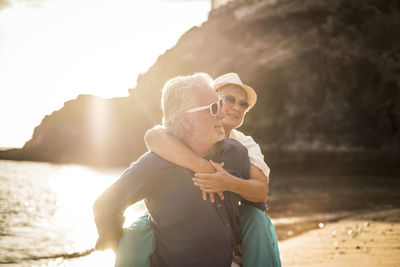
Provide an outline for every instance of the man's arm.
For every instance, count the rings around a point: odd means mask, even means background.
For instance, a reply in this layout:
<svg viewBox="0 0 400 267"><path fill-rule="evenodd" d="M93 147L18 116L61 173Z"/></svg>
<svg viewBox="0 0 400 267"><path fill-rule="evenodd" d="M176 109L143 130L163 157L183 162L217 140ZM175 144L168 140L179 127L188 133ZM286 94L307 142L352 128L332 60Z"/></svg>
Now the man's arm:
<svg viewBox="0 0 400 267"><path fill-rule="evenodd" d="M94 217L99 236L96 245L96 249L102 250L110 248L116 251L118 248L119 241L122 235L122 226L124 222L123 213L128 206L146 197L152 191L152 168L149 168L148 157L146 158L142 158L123 173L118 180L99 196L93 205Z"/></svg>

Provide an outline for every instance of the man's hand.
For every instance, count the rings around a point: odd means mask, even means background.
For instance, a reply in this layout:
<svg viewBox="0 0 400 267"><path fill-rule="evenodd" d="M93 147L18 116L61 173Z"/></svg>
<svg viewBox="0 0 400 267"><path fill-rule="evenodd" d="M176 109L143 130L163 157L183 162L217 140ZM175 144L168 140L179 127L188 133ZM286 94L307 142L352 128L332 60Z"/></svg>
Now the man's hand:
<svg viewBox="0 0 400 267"><path fill-rule="evenodd" d="M112 249L115 253L117 253L119 246L119 241L115 240L112 240L104 241L104 239L99 238L96 243L95 249L101 251L108 249Z"/></svg>
<svg viewBox="0 0 400 267"><path fill-rule="evenodd" d="M96 242L95 249L98 250L102 251L108 249L112 249L116 254L117 252L119 247L119 243L120 239L122 236L122 228L119 232L114 235L104 236L98 238Z"/></svg>

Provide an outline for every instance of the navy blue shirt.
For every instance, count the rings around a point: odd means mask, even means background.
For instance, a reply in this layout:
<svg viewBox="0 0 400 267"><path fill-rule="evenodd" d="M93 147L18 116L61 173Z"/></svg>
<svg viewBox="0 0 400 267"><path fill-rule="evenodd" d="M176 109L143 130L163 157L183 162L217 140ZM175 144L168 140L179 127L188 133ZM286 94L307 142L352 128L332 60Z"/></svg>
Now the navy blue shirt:
<svg viewBox="0 0 400 267"><path fill-rule="evenodd" d="M156 249L151 258L151 266L231 266L233 249L240 238L238 202L241 198L236 194L229 192L224 192L225 199L221 201L218 197L215 203L202 200L200 189L192 184L193 172L173 164L159 157L151 151L144 155L122 174L120 178L97 199L94 207L95 219L100 238L108 239L120 237L122 226L122 214L128 206L143 199L150 214L150 221L155 234ZM246 148L234 139L224 139L220 144L219 152L210 158L217 162L224 162L224 168L233 175L248 180L250 164Z"/></svg>

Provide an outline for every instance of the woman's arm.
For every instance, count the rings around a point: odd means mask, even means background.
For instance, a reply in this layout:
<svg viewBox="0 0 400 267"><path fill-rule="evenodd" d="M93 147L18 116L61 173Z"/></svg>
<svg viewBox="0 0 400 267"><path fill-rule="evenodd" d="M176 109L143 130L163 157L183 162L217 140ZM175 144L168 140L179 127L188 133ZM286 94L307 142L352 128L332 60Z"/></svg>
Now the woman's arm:
<svg viewBox="0 0 400 267"><path fill-rule="evenodd" d="M190 169L195 172L207 173L211 173L215 172L214 168L210 164L208 161L200 157L185 145L176 137L168 132L160 126L156 126L151 129L147 131L144 137L147 146L149 150L158 155L164 159L173 163L180 166ZM215 203L214 192L208 194L211 202ZM219 191L214 191L219 195L220 199L224 199L223 193ZM205 201L207 198L207 193L202 190L202 197Z"/></svg>
<svg viewBox="0 0 400 267"><path fill-rule="evenodd" d="M207 192L213 192L216 190L231 191L240 195L246 200L254 202L263 202L267 200L268 196L268 186L270 169L264 161L264 157L258 144L249 136L247 136L235 129L231 131L230 137L240 142L247 148L251 165L250 164L249 180L243 180L235 177L227 173L223 173L222 170L217 171L219 174L212 177L207 174L202 174L198 176L206 180L201 181L197 181L197 185L203 190ZM214 179L211 183L210 179Z"/></svg>
<svg viewBox="0 0 400 267"><path fill-rule="evenodd" d="M266 176L267 180L269 180L270 174L270 169L264 160L264 155L263 155L259 146L253 139L251 136L247 136L245 135L241 132L235 129L233 129L231 133L230 137L238 141L244 145L247 148L250 160L250 163L256 167L263 172L265 178Z"/></svg>
<svg viewBox="0 0 400 267"><path fill-rule="evenodd" d="M268 197L268 179L261 170L254 166L255 165L250 165L250 176L249 180L240 179L232 175L227 172L222 168L223 164L218 164L211 161L210 162L216 170L216 172L211 174L209 173L196 173L193 179L196 186L199 186L202 191L209 193L219 191L230 191L238 194L248 201L257 202L265 202Z"/></svg>
<svg viewBox="0 0 400 267"><path fill-rule="evenodd" d="M155 153L161 157L175 164L192 170L197 173L195 185L199 186L203 193L203 199L206 199L206 193L209 193L211 202L214 202L214 192L218 193L223 200L222 191L229 191L237 193L247 200L255 202L267 201L268 191L268 179L261 170L253 165L250 165L250 180L244 180L231 175L221 168L221 170L217 169L219 165L215 163L212 165L206 160L200 157L191 150L176 137L168 132L160 126L156 126L145 133L145 142L149 150Z"/></svg>
<svg viewBox="0 0 400 267"><path fill-rule="evenodd" d="M158 155L164 159L169 161L177 165L190 169L195 172L208 173L213 173L214 171L213 167L209 163L208 161L200 157L196 154L189 148L185 145L176 137L168 132L160 126L156 126L146 132L144 139L148 149Z"/></svg>

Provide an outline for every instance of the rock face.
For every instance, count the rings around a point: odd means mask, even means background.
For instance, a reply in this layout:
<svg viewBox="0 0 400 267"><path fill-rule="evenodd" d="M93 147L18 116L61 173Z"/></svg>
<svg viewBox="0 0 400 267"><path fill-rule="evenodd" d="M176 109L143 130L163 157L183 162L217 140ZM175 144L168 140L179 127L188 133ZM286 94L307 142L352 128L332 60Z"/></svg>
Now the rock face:
<svg viewBox="0 0 400 267"><path fill-rule="evenodd" d="M125 165L132 161L145 151L143 136L146 130L150 126L149 122L152 121L151 114L143 111L134 98L129 97L109 99L88 95L79 95L77 99L66 102L63 108L45 117L40 125L35 130L32 139L26 143L21 150L17 149L5 151L0 155L4 158L22 160L33 160L53 162L76 163L95 165Z"/></svg>
<svg viewBox="0 0 400 267"><path fill-rule="evenodd" d="M107 100L86 96L67 102L64 108L44 119L22 151L10 151L4 155L17 154L22 158L67 162L124 163L133 160L144 151L143 134L148 127L160 122L160 91L165 81L175 76L205 71L215 77L227 72L238 72L243 81L253 87L258 95L258 103L248 114L241 130L252 136L261 146L268 162L276 166L295 163L297 167L306 167L313 162L322 163L335 162L360 167L369 162L379 162L390 167L400 166L399 154L400 150L400 2L395 0L324 0L265 1L233 1L222 7L211 12L208 21L198 28L193 28L183 35L176 46L165 52L146 73L138 77L137 88L131 91L131 97ZM90 137L90 125L97 124L84 110L95 101L102 103L108 109L105 130L95 143Z"/></svg>

